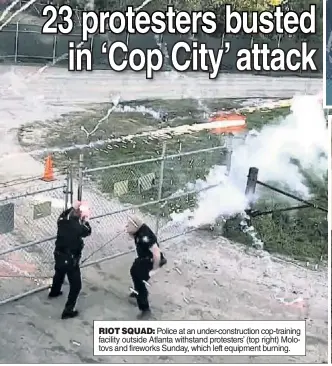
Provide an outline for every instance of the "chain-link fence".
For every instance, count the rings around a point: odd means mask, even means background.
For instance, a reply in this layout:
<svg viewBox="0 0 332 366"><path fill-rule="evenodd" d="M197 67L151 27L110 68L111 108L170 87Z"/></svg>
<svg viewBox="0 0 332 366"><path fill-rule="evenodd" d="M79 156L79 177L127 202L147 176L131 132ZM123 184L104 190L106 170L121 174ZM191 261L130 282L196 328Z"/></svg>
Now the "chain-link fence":
<svg viewBox="0 0 332 366"><path fill-rule="evenodd" d="M160 157L87 169L83 170L82 189L82 199L92 203L92 220L95 234L86 241L85 255L93 260L132 249L132 243L123 233L128 213L139 211L147 223L156 231L161 242L183 233L181 227L165 225L169 220L171 213L183 211L194 206L197 193L204 189L214 188L215 184L202 188L198 188L194 186L197 181L204 178L211 167L217 164L222 165L227 163L227 157L226 148L224 144L215 147L193 151L182 152L168 155L165 143Z"/></svg>
<svg viewBox="0 0 332 366"><path fill-rule="evenodd" d="M45 183L38 187L34 181L31 189L22 190L9 194L8 189L2 188L0 199L0 302L34 289L40 285L44 284L50 276L53 265L54 240L56 233L56 220L69 201L68 183L57 182L57 184ZM10 192L15 189L11 185Z"/></svg>
<svg viewBox="0 0 332 366"><path fill-rule="evenodd" d="M133 244L123 230L129 212L139 211L147 223L158 232L161 243L184 234L183 230L175 225L167 226L170 213L184 210L194 206L196 195L202 190L213 189L214 184L199 190L188 183L204 177L209 168L218 163L222 165L227 161L224 144L210 148L193 151L174 153L174 146L167 155L165 143L160 157L111 165L103 167L84 169L81 161L78 177L78 198L91 202L92 210L93 236L87 238L82 260L82 267L133 251ZM28 190L22 193L17 192L9 197L5 197L6 191L0 199L0 303L22 296L48 286L52 275L54 243L57 218L72 197L73 185L72 172L65 183L51 186L45 185L40 189ZM32 187L37 184L33 180Z"/></svg>
<svg viewBox="0 0 332 366"><path fill-rule="evenodd" d="M128 212L138 212L157 233L161 242L183 234L183 225L179 225L173 215L178 214L188 218L195 209L195 214L206 215L218 210L218 205L227 206L232 198L225 195L226 190L220 189L223 183L216 178L231 170L231 154L227 140L221 140L221 145L205 149L174 153L174 142L168 152L165 145L160 157L86 169L82 173L82 199L92 203L92 218L95 229L95 235L87 241L85 253L89 260L99 260L132 249L132 244L123 232ZM314 259L319 260L326 259L327 251L327 225L326 208L327 196L322 198L321 206L316 202L301 201L300 197L258 181L257 196L254 207L247 218L244 211L238 215L232 215L225 222L225 217L218 218L213 230L236 241L273 252L285 254L298 260ZM207 199L212 206L205 205L197 211L197 203ZM296 200L304 204L295 206ZM322 190L326 189L322 181ZM210 212L201 212L204 208ZM201 229L208 228L202 224ZM246 193L243 187L243 198ZM221 168L223 172L215 170ZM236 202L237 197L232 197Z"/></svg>
<svg viewBox="0 0 332 366"><path fill-rule="evenodd" d="M208 196L211 207L203 206L209 211L218 206L217 198L224 183L211 174L217 167L223 170L223 174L231 171L229 143L227 139L220 139L220 145L193 151L183 149L178 153L173 141L168 148L164 141L159 156L137 161L130 161L106 166L85 168L85 162L82 155L78 175L77 190L79 199L90 203L93 235L85 240L85 247L82 260L82 267L123 255L134 250L133 244L124 231L128 213L139 213L150 227L155 230L161 243L186 234L196 229L182 224L174 218L174 214L184 215L189 219L193 208L197 208L197 203ZM56 231L56 221L58 216L69 201L69 194L72 203L73 181L71 177L63 184L23 193L0 199L0 302L19 297L23 293L32 292L41 286L46 287L52 274L54 242ZM250 244L263 243L263 247L269 251L282 252L301 259L306 257L325 258L327 251L327 223L324 192L323 186L321 207L317 202L307 202L296 196L257 180L256 176L257 191L259 199L247 213L247 217L241 215L226 221L221 216L213 230L240 242L244 242L240 236L250 238ZM293 208L290 200L300 201L300 205ZM248 194L243 186L243 195ZM280 200L281 194L287 200ZM207 228L201 225L200 229Z"/></svg>
<svg viewBox="0 0 332 366"><path fill-rule="evenodd" d="M267 44L269 49L280 48L287 53L291 49L296 49L300 51L302 42L308 42L308 49L318 49L313 59L318 69L317 75L323 72L323 45L320 37L305 39L303 35L291 36L282 36L277 34L266 36L259 34L252 36L244 34L232 35L220 34L212 36L201 33L194 35L178 35L166 33L160 36L149 32L145 34L134 34L124 33L117 35L108 33L92 35L88 42L84 43L81 48L87 48L91 50L94 69L109 68L107 55L101 53L102 45L105 41L110 45L118 41L125 43L128 48L128 53L135 49L147 50L152 48L160 48L166 59L164 66L165 71L173 68L167 56L171 55L173 46L180 41L184 41L191 46L194 41L199 44L204 43L208 49L213 49L215 54L226 42L230 42L231 46L230 51L224 54L220 71L229 72L237 72L236 66L237 52L241 49L252 49L254 43ZM77 46L81 41L81 30L80 26L81 12L77 10L74 14L75 27L70 35L49 35L41 34L43 18L39 18L38 24L24 23L24 18L19 22L6 26L0 33L0 60L6 60L10 62L50 62L58 64L66 64L68 57L68 42L73 41ZM189 57L185 52L179 52L177 58L179 63L183 64ZM123 52L119 51L114 54L115 62L120 62L124 59ZM294 71L287 70L270 73L281 75L294 75ZM309 71L302 71L302 75L314 75ZM135 5L134 4L119 4L123 7L115 10L125 9L125 5ZM42 7L40 4L35 11L39 14ZM206 59L207 65L211 67L209 58ZM149 13L154 10L145 8ZM248 71L251 73L259 71Z"/></svg>

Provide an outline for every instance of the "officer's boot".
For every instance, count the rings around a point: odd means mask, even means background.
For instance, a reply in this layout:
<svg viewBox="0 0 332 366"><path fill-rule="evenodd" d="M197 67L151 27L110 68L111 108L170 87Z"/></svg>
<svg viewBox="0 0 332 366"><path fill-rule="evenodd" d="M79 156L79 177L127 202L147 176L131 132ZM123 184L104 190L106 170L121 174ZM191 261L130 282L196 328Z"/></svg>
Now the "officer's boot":
<svg viewBox="0 0 332 366"><path fill-rule="evenodd" d="M140 312L137 316L137 319L140 320L145 320L151 317L151 311L150 309L148 300L148 296L147 291L145 295L146 296L138 296L138 300L137 302Z"/></svg>
<svg viewBox="0 0 332 366"><path fill-rule="evenodd" d="M150 318L152 314L150 309L149 309L141 311L137 316L137 319L140 320L146 320Z"/></svg>
<svg viewBox="0 0 332 366"><path fill-rule="evenodd" d="M55 298L60 296L64 293L61 291L60 291L57 293L50 291L48 295L49 298Z"/></svg>
<svg viewBox="0 0 332 366"><path fill-rule="evenodd" d="M66 308L65 306L65 310L64 308L61 318L64 319L74 318L74 317L78 316L79 312L78 311L71 308Z"/></svg>

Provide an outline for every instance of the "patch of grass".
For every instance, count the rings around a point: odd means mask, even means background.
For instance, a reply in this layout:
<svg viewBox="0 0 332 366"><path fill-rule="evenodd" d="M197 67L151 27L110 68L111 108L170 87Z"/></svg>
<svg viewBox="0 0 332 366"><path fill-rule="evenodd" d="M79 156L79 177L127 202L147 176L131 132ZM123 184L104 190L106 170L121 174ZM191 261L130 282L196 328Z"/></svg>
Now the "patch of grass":
<svg viewBox="0 0 332 366"><path fill-rule="evenodd" d="M172 127L204 121L203 111L196 101L197 100L146 100L138 102L126 102L126 106L133 108L145 106L146 110L167 111L170 120L166 123L156 119L150 113L131 112L111 114L108 121L104 122L92 137L93 141L87 141L85 133L80 130L82 125L90 132L111 106L107 104L89 107L89 112L65 116L57 121L45 124L44 145L48 147L65 147L72 144L73 149L65 153L61 152L54 154L56 167L66 166L70 160L77 167L79 153L84 152L84 165L90 168L161 157L163 142L167 142L167 155L219 146L223 143L223 138L208 131L203 131L195 134L178 136L169 136L165 139L149 138L134 138L130 141L101 144L93 148L87 148L80 151L74 148L76 144L84 144L94 141L163 128L168 126ZM326 215L314 209L309 208L288 213L261 216L252 220L259 237L265 244L265 250L286 254L298 259L319 258L327 253L327 226ZM92 173L85 177L91 179L101 191L126 203L137 204L157 200L160 181L161 161L130 165L125 165ZM212 166L225 163L225 152L219 150L212 152L208 152L165 160L162 192L164 198L169 196L200 178L204 179ZM260 130L264 125L274 123L289 114L289 108L279 108L278 109L246 113L248 128ZM169 200L161 209L161 216L168 217L171 212L180 212L196 204L196 196L188 193L185 197ZM233 240L251 245L251 239L240 231L238 219L227 221L224 234ZM241 107L244 101L234 100L211 100L203 102L211 110L230 110ZM279 196L275 200L265 199L258 203L256 209L267 210L278 207L285 202ZM315 197L320 197L324 202L324 195L327 191L327 183L308 182L313 190ZM160 208L156 204L142 208L152 214L157 214Z"/></svg>
<svg viewBox="0 0 332 366"><path fill-rule="evenodd" d="M175 127L205 121L203 108L197 104L197 100L189 99L182 100L147 100L126 102L124 106L132 108L144 106L146 110L167 111L170 119L166 122L162 122L149 113L134 112L118 113L112 113L107 120L103 122L95 133L88 139L85 132L81 131L81 125L88 131L92 131L100 119L106 115L108 110L111 106L107 104L96 105L90 106L87 112L73 113L65 115L58 119L39 123L37 128L44 131L38 142L38 146L44 148L73 146L73 150L63 153L55 154L56 163L61 165L66 164L66 160L77 161L80 151L75 146L117 137L170 127ZM141 138L134 139L130 142L122 143L102 144L94 149L88 148L82 150L85 154L85 164L92 167L121 161L134 160L158 156L162 144L155 139ZM195 150L199 148L204 148L221 143L218 136L203 132L198 134L182 136L178 138L174 137L168 147L169 151L178 151L180 141L182 151ZM247 114L248 129L259 128L264 124L290 112L288 108L279 108L272 111L261 111ZM211 110L230 110L241 107L245 100L221 99L203 101L202 104ZM25 143L26 130L36 130L35 123L23 127L19 134L20 143L25 147L32 146L31 138Z"/></svg>
<svg viewBox="0 0 332 366"><path fill-rule="evenodd" d="M150 159L161 157L163 144L166 140L168 155L220 146L225 143L222 137L206 130L198 133L179 136L171 136L167 139L147 138L135 138L130 141L118 143L103 144L94 148L84 149L84 165L89 168L94 168L102 166L114 165L118 163ZM185 124L191 124L203 121L203 113L196 100L163 100L126 102L126 106L132 108L144 106L146 110L167 111L170 119L165 123L161 122L148 113L144 114L136 112L113 113L107 122L103 123L93 136L94 141L111 137L137 133L167 126L174 127ZM92 173L89 178L97 183L102 192L114 195L114 191L118 191L120 200L126 203L137 204L157 199L160 180L160 171L161 161L153 162L118 167ZM225 164L225 151L220 149L214 151L167 159L164 164L163 189L163 197L168 197L184 187L190 182L194 182L198 179L204 179L213 165ZM83 125L89 132L93 129L100 118L105 115L110 105L103 105L100 111L96 106L91 107L89 112L83 115L69 116L52 124L46 136L45 143L49 147L56 146L61 147L70 145L70 139L73 145L87 143L86 138L80 129ZM275 110L247 113L247 121L249 129L261 127L264 120L267 124L290 112L288 108L279 108ZM234 100L208 100L203 103L211 110L230 110L241 107L244 101ZM77 163L79 152L76 148L65 153L61 152L55 155L55 163L57 167L66 165L70 161ZM163 214L168 215L176 206L179 211L196 201L193 197L189 197L173 200L165 208ZM65 127L70 118L71 134ZM150 205L146 210L152 210Z"/></svg>
<svg viewBox="0 0 332 366"><path fill-rule="evenodd" d="M285 212L279 210L288 207L302 206L302 203L292 200L270 190L264 190L264 194L254 207L254 211L266 212L273 211L272 213L251 218L251 224L255 229L257 236L264 244L264 249L272 253L280 253L301 261L308 261L313 260L318 261L328 259L328 228L327 213L313 207L309 207ZM327 173L323 180L313 179L309 171L303 173L308 187L315 203L320 207L327 208L328 196L328 182ZM250 236L244 234L239 230L241 218L235 218L227 222L224 235L233 240L248 245L254 244ZM273 181L271 185L279 188ZM291 192L287 191L296 195L296 192Z"/></svg>

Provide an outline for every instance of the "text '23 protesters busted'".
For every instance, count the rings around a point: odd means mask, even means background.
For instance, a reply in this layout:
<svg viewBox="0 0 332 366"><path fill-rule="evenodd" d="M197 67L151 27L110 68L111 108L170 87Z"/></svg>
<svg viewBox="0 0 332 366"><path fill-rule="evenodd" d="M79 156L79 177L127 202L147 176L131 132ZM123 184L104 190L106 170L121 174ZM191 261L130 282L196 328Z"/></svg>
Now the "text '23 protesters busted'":
<svg viewBox="0 0 332 366"><path fill-rule="evenodd" d="M59 217L57 223L58 228L54 254L55 264L55 272L51 289L49 295L50 298L57 297L62 294L61 290L66 274L70 285L68 299L62 314L62 319L72 318L78 315L78 311L74 310L82 285L80 267L80 261L82 252L84 245L83 238L91 235L91 228L84 213L81 209L81 203L77 202L74 206L64 211Z"/></svg>
<svg viewBox="0 0 332 366"><path fill-rule="evenodd" d="M156 236L149 227L145 224L136 216L128 217L127 232L134 237L136 248L137 256L130 270L130 272L134 286L134 293L133 291L129 297L136 298L138 307L141 312L138 316L138 318L146 318L151 314L148 298L148 291L145 283L150 279L151 271L155 270L166 264L166 260L159 247Z"/></svg>

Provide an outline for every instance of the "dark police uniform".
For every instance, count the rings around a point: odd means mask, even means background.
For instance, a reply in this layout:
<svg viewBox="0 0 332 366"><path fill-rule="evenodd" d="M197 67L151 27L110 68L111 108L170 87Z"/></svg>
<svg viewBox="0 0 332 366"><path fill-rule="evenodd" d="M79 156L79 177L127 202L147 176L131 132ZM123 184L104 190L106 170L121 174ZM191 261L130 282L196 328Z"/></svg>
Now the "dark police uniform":
<svg viewBox="0 0 332 366"><path fill-rule="evenodd" d="M149 273L153 268L153 255L150 249L151 249L154 244L158 244L156 235L152 231L145 223L139 229L134 235L135 244L136 246L137 257L134 262L130 270L130 272L134 286L135 293L131 294L131 297L135 297L137 301L138 309L144 313L149 312L150 310L148 299L148 291L144 282L142 281L148 281L150 278ZM164 256L161 252L161 259L160 266L162 266L167 262Z"/></svg>
<svg viewBox="0 0 332 366"><path fill-rule="evenodd" d="M56 297L62 294L61 290L66 274L68 279L70 287L68 298L65 308L62 315L62 319L76 316L78 312L74 310L78 296L81 290L82 285L81 278L80 266L79 266L84 243L82 238L89 236L91 233L91 228L88 222L82 222L78 216L73 215L73 208L64 211L59 217L57 223L58 228L54 254L55 264L55 272L49 297Z"/></svg>

